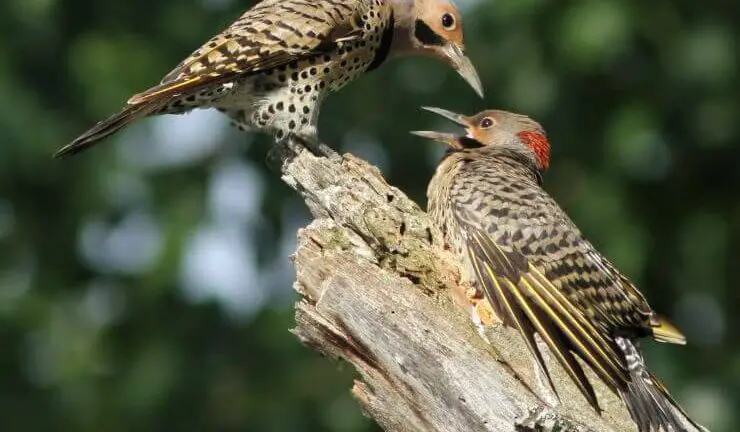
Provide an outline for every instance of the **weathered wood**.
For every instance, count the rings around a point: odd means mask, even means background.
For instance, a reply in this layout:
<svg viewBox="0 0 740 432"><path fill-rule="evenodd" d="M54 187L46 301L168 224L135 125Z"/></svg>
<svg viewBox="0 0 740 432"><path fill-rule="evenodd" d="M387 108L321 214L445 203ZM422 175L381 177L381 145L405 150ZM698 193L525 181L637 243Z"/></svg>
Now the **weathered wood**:
<svg viewBox="0 0 740 432"><path fill-rule="evenodd" d="M460 270L454 258L443 248L441 235L421 209L396 188L387 184L378 169L351 155L318 157L294 142L282 142L274 151L285 182L302 195L316 220L299 233L298 249L294 257L297 276L294 288L303 296L296 309L297 324L294 332L303 343L331 357L341 358L354 365L360 376L352 390L362 409L388 431L635 431L635 427L621 401L590 374L605 413L597 415L556 363L548 359L560 400L546 387L521 339L512 329L496 326L485 329L483 338L461 304Z"/></svg>

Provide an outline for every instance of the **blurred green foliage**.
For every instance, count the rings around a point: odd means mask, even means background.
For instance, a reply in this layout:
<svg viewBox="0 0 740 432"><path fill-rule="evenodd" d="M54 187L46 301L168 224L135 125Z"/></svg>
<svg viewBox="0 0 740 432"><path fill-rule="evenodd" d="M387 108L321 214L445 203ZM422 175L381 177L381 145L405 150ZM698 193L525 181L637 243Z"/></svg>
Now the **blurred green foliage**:
<svg viewBox="0 0 740 432"><path fill-rule="evenodd" d="M292 269L289 262L297 229L310 220L304 206L264 163L270 139L236 132L217 114L207 112L143 121L91 152L69 161L52 161L51 152L121 106L130 94L150 86L179 61L251 4L232 0L6 0L0 3L0 244L0 427L7 431L239 430L244 431L369 431L377 428L361 415L348 393L353 372L301 346L288 330L292 325ZM740 402L739 314L740 242L740 95L739 62L740 3L727 1L661 0L458 0L465 13L468 51L479 67L488 95L483 103L445 66L422 58L395 61L330 98L321 115L321 137L336 148L355 153L379 165L388 178L423 205L425 187L442 149L407 134L407 130L436 127L436 118L419 112L419 105L435 105L468 113L495 107L529 114L546 126L553 144L553 164L545 183L590 238L645 290L654 307L675 319L690 337L688 347L646 345L651 365L695 417L716 432L735 430Z"/></svg>

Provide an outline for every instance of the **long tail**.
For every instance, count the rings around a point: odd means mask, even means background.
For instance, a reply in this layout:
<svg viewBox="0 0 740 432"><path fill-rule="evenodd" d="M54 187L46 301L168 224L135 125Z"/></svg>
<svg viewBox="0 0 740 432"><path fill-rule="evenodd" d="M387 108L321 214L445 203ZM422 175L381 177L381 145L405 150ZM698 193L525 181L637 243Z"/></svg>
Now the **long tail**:
<svg viewBox="0 0 740 432"><path fill-rule="evenodd" d="M163 106L163 101L152 101L133 104L128 106L116 114L100 122L73 141L69 144L61 148L55 153L54 157L59 158L68 157L83 151L96 144L105 138L115 133L133 122L154 112Z"/></svg>
<svg viewBox="0 0 740 432"><path fill-rule="evenodd" d="M626 356L629 371L632 378L625 391L621 394L633 419L636 423L640 432L687 432L696 430L707 431L704 427L692 420L673 398L659 380L646 369L644 361L638 347L629 339L619 337L615 340ZM689 425L695 427L690 429Z"/></svg>

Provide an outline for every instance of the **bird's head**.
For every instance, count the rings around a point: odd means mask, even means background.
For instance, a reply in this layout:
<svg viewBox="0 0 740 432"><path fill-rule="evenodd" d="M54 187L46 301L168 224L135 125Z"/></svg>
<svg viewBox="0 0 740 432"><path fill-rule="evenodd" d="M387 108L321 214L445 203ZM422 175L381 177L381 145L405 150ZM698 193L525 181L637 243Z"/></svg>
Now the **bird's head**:
<svg viewBox="0 0 740 432"><path fill-rule="evenodd" d="M503 148L517 153L527 157L538 170L542 172L548 170L550 158L550 146L544 130L541 125L527 116L499 110L486 110L472 116L466 116L439 108L425 107L423 109L435 113L464 127L466 131L465 135L427 131L415 131L411 134L445 143L453 150L466 150L475 151L488 148Z"/></svg>
<svg viewBox="0 0 740 432"><path fill-rule="evenodd" d="M465 54L462 17L457 7L449 0L392 0L396 28L392 52L399 54L419 54L439 59L453 67L457 72L474 90L479 96L483 98L483 88L478 73L470 60Z"/></svg>

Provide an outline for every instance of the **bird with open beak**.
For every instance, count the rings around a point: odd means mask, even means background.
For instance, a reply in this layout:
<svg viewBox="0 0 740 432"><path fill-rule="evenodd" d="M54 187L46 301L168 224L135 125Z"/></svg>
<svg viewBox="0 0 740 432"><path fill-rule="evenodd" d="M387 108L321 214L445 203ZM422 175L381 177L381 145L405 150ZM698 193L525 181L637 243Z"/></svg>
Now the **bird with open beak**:
<svg viewBox="0 0 740 432"><path fill-rule="evenodd" d="M449 148L428 187L428 212L444 234L446 241L465 265L467 276L489 301L498 319L519 331L540 368L549 379L549 373L534 336L538 334L593 408L601 412L594 390L576 357L580 358L609 388L622 398L641 432L675 431L702 430L680 407L654 375L648 371L638 341L646 336L666 343L685 344L685 336L666 319L655 312L637 287L590 243L552 197L542 187L542 175L550 165L550 145L542 125L526 116L498 110L487 110L470 117L437 108L426 109L466 128L464 135L426 131L413 134L445 143Z"/></svg>
<svg viewBox="0 0 740 432"><path fill-rule="evenodd" d="M319 110L326 96L381 65L390 57L412 55L430 56L441 60L456 70L482 98L483 92L481 81L470 60L464 54L463 26L460 12L450 0L263 0L247 11L231 25L194 52L164 77L159 84L130 98L122 110L96 125L57 152L57 157L79 153L142 117L165 114L182 114L197 108L215 108L223 112L241 129L272 133L278 140L291 133L316 143Z"/></svg>

